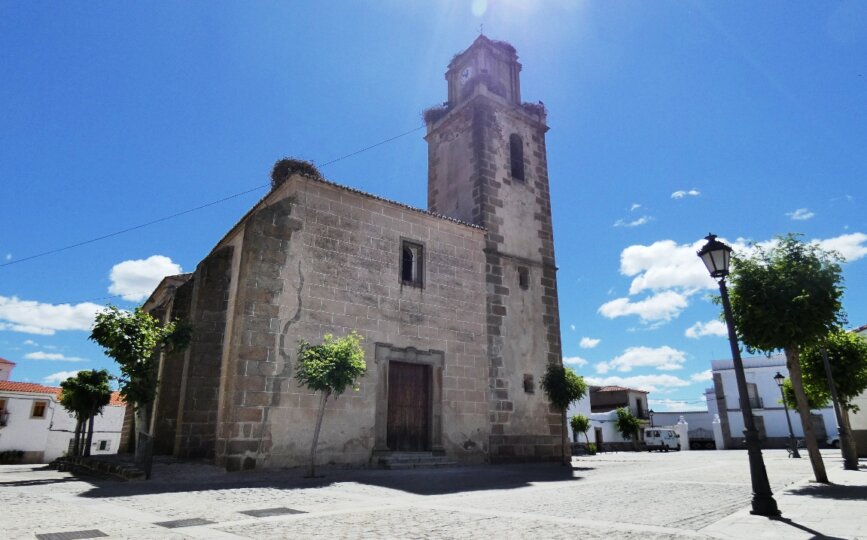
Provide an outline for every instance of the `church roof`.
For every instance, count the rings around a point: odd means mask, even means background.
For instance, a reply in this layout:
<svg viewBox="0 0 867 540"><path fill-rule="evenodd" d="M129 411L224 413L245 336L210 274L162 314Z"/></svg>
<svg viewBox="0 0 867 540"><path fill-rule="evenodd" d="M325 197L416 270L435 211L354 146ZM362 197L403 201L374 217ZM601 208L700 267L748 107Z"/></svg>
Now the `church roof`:
<svg viewBox="0 0 867 540"><path fill-rule="evenodd" d="M299 173L292 176L300 176L307 180L317 182L372 199L390 204L401 208L475 229L485 231L486 228L472 223L435 213L399 202L372 194L359 189L332 182L321 177ZM274 190L272 189L267 193L248 210L226 233L217 243L215 247L221 245L240 225L244 223L251 214L258 209L263 202L267 200Z"/></svg>
<svg viewBox="0 0 867 540"><path fill-rule="evenodd" d="M507 42L498 40L493 40L482 34L468 47L463 51L454 56L448 66L448 68L452 68L458 60L471 50L477 47L484 46L490 47L492 49L498 50L513 58L517 59L517 53L515 48Z"/></svg>
<svg viewBox="0 0 867 540"><path fill-rule="evenodd" d="M0 358L0 364L15 365L16 365L15 363L2 358Z"/></svg>

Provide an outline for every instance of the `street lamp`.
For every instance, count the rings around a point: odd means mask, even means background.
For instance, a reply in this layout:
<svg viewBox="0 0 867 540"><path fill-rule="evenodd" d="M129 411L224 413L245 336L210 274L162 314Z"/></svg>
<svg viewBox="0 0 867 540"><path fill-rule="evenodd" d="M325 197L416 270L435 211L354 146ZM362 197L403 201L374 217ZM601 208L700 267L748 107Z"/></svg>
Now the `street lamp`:
<svg viewBox="0 0 867 540"><path fill-rule="evenodd" d="M654 427L653 420L654 412L651 408L648 412L649 416L650 423L650 427Z"/></svg>
<svg viewBox="0 0 867 540"><path fill-rule="evenodd" d="M797 448L797 442L794 435L785 396L783 390L783 384L785 377L778 371L773 378L779 388L784 408L789 431L791 451L791 458L801 458Z"/></svg>
<svg viewBox="0 0 867 540"><path fill-rule="evenodd" d="M702 259L712 278L718 279L721 296L731 349L739 396L740 405L745 427L744 434L748 452L753 495L751 513L766 516L777 516L781 514L773 497L763 459L751 406L749 402L747 384L735 329L725 278L729 273L729 266L732 249L727 245L717 240L715 235L709 234L706 238L707 242L696 254Z"/></svg>

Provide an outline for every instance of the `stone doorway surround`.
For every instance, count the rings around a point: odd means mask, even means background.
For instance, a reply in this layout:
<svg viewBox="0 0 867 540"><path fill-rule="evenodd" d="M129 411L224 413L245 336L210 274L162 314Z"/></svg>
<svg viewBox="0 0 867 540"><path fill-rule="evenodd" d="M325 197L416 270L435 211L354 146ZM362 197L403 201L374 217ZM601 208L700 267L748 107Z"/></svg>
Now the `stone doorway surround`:
<svg viewBox="0 0 867 540"><path fill-rule="evenodd" d="M428 408L429 428L428 436L431 452L436 455L445 453L442 443L442 376L444 365L444 352L436 350L423 351L413 347L399 348L390 344L377 342L375 346L374 362L377 375L375 427L375 442L373 451L374 455L392 452L387 445L388 404L388 371L390 362L400 362L430 366L430 396Z"/></svg>

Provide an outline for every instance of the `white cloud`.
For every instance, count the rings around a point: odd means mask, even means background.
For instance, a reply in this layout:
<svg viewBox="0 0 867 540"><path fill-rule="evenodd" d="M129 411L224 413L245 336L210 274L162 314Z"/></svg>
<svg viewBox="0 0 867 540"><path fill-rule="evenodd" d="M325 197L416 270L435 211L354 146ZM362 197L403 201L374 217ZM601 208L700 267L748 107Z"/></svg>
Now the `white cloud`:
<svg viewBox="0 0 867 540"><path fill-rule="evenodd" d="M646 290L659 290L677 288L692 292L702 289L715 289L717 284L709 275L706 269L696 254L706 241L702 239L689 244L678 244L671 240L658 241L648 246L640 245L633 245L626 248L621 252L620 271L625 276L635 276L630 287L629 294L634 295Z"/></svg>
<svg viewBox="0 0 867 540"><path fill-rule="evenodd" d="M690 380L697 382L704 381L708 381L712 380L712 372L710 369L691 375Z"/></svg>
<svg viewBox="0 0 867 540"><path fill-rule="evenodd" d="M47 376L42 380L46 384L53 384L57 385L61 382L69 378L77 375L78 371L60 371Z"/></svg>
<svg viewBox="0 0 867 540"><path fill-rule="evenodd" d="M580 347L586 349L591 349L596 347L601 341L601 339L585 337L582 337L579 344Z"/></svg>
<svg viewBox="0 0 867 540"><path fill-rule="evenodd" d="M703 411L707 409L706 401L702 400L698 402L694 402L682 400L667 399L648 399L648 404L658 412L674 412L697 411Z"/></svg>
<svg viewBox="0 0 867 540"><path fill-rule="evenodd" d="M642 206L642 205L637 203L633 203L630 207L630 211L634 211L641 208Z"/></svg>
<svg viewBox="0 0 867 540"><path fill-rule="evenodd" d="M638 315L642 322L669 321L679 315L681 311L688 306L687 296L674 291L665 291L636 302L631 302L629 298L619 298L608 302L599 307L598 312L609 319L631 315Z"/></svg>
<svg viewBox="0 0 867 540"><path fill-rule="evenodd" d="M588 364L588 362L586 359L576 356L571 357L564 357L563 360L564 364L568 364L574 366L582 367Z"/></svg>
<svg viewBox="0 0 867 540"><path fill-rule="evenodd" d="M616 370L622 372L628 372L637 367L651 367L661 370L672 370L681 369L686 359L684 352L678 350L668 346L664 346L656 348L642 347L629 347L620 355L606 363L607 368Z"/></svg>
<svg viewBox="0 0 867 540"><path fill-rule="evenodd" d="M693 339L697 339L704 336L719 336L724 337L728 335L726 324L718 320L712 320L707 322L697 322L685 331L685 336Z"/></svg>
<svg viewBox="0 0 867 540"><path fill-rule="evenodd" d="M610 370L610 366L605 362L598 362L594 367L595 371L600 374L604 374L608 372Z"/></svg>
<svg viewBox="0 0 867 540"><path fill-rule="evenodd" d="M811 211L806 208L800 208L792 212L786 213L785 215L790 217L793 220L801 221L810 219L815 216L815 213Z"/></svg>
<svg viewBox="0 0 867 540"><path fill-rule="evenodd" d="M0 330L5 330L42 335L53 335L56 331L69 330L90 331L95 315L103 306L87 302L73 305L69 304L49 304L9 297L0 296Z"/></svg>
<svg viewBox="0 0 867 540"><path fill-rule="evenodd" d="M576 330L576 326L574 324L570 324L570 330L574 332Z"/></svg>
<svg viewBox="0 0 867 540"><path fill-rule="evenodd" d="M685 190L680 190L676 191L671 194L671 198L677 200L682 199L687 196L695 197L700 196L700 192L696 189L691 189L687 191Z"/></svg>
<svg viewBox="0 0 867 540"><path fill-rule="evenodd" d="M38 346L38 344L32 340L28 339L24 341L23 344L31 346Z"/></svg>
<svg viewBox="0 0 867 540"><path fill-rule="evenodd" d="M626 222L622 219L618 219L613 225L615 227L635 227L647 224L649 222L653 219L651 216L647 216L645 215L635 220Z"/></svg>
<svg viewBox="0 0 867 540"><path fill-rule="evenodd" d="M838 252L845 258L847 262L853 262L867 256L867 234L858 232L858 233L845 234L837 237L822 240L814 239L812 242L816 244L822 249L827 251L832 250Z"/></svg>
<svg viewBox="0 0 867 540"><path fill-rule="evenodd" d="M26 359L35 360L63 361L68 362L81 362L86 360L78 357L68 357L60 353L48 353L39 351L37 352L28 353L23 357Z"/></svg>
<svg viewBox="0 0 867 540"><path fill-rule="evenodd" d="M115 265L111 270L110 275L111 284L108 290L112 294L121 295L124 300L136 302L146 299L164 277L181 273L182 269L168 257L160 255L154 255L146 259L124 261Z"/></svg>
<svg viewBox="0 0 867 540"><path fill-rule="evenodd" d="M655 374L651 375L639 375L628 377L615 376L601 377L585 377L585 380L588 384L596 386L621 386L639 389L650 392L659 391L663 389L690 386L690 382L674 376L665 374Z"/></svg>
<svg viewBox="0 0 867 540"><path fill-rule="evenodd" d="M7 253L4 257L5 261L11 261L13 257L11 253Z"/></svg>

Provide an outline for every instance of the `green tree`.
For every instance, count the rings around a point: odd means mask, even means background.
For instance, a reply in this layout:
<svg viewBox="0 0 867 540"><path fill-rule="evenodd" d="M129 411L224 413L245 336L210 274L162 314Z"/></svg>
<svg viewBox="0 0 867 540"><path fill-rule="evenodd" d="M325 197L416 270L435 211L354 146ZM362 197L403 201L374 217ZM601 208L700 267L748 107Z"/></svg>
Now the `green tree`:
<svg viewBox="0 0 867 540"><path fill-rule="evenodd" d="M588 417L580 414L574 416L570 419L570 423L574 433L583 433L586 441L589 446L589 438L587 433L590 428L590 421Z"/></svg>
<svg viewBox="0 0 867 540"><path fill-rule="evenodd" d="M94 419L111 400L111 389L109 385L110 376L107 370L84 370L78 372L76 376L70 377L60 383L62 389L59 400L61 405L76 417L76 424L72 456L90 455L94 426ZM86 424L88 424L87 429L86 441L82 439Z"/></svg>
<svg viewBox="0 0 867 540"><path fill-rule="evenodd" d="M322 344L312 345L302 340L299 345L296 375L300 386L304 386L314 392L320 392L320 404L310 454L310 477L315 477L315 453L327 401L331 396L338 397L350 388L358 392L357 380L366 373L366 364L364 358L364 352L361 346L362 337L353 331L348 336L336 339L330 334L326 334Z"/></svg>
<svg viewBox="0 0 867 540"><path fill-rule="evenodd" d="M615 422L615 427L624 439L635 441L636 447L637 448L638 439L637 434L640 427L640 420L630 412L628 408L622 407L616 410L617 418Z"/></svg>
<svg viewBox="0 0 867 540"><path fill-rule="evenodd" d="M790 234L779 238L769 250L757 245L753 247L753 253L745 256L735 254L731 282L731 302L735 326L742 342L749 348L765 351L784 350L795 396L816 481L829 483L810 420L810 409L801 372L800 353L803 347L819 340L844 322L842 310L842 274L839 255L821 250L818 246L802 242L798 236Z"/></svg>
<svg viewBox="0 0 867 540"><path fill-rule="evenodd" d="M561 433L562 461L564 465L571 462L571 454L568 450L567 427L566 414L569 406L574 402L579 400L587 394L587 386L583 378L577 375L572 369L559 364L549 363L541 382L542 387L548 397L552 407L561 413L562 423Z"/></svg>
<svg viewBox="0 0 867 540"><path fill-rule="evenodd" d="M191 336L191 331L188 325L176 321L163 324L142 309L137 307L133 312L121 310L114 306L108 306L105 310L97 314L94 326L89 339L102 346L106 354L118 363L121 373L118 379L120 384L120 393L128 405L134 408L136 429L137 433L148 433L148 413L155 396L157 387L157 354L161 349L174 350L182 350L188 346ZM136 459L142 458L137 444L136 449Z"/></svg>
<svg viewBox="0 0 867 540"><path fill-rule="evenodd" d="M867 341L854 333L838 328L819 342L806 347L801 356L801 364L805 387L813 389L818 398L827 403L831 397L831 382L833 382L840 408L839 421L841 433L840 441L845 463L844 468L851 470L858 470L857 449L851 431L849 411L858 412L859 408L853 401L867 388ZM828 381L823 359L826 352L832 381Z"/></svg>

